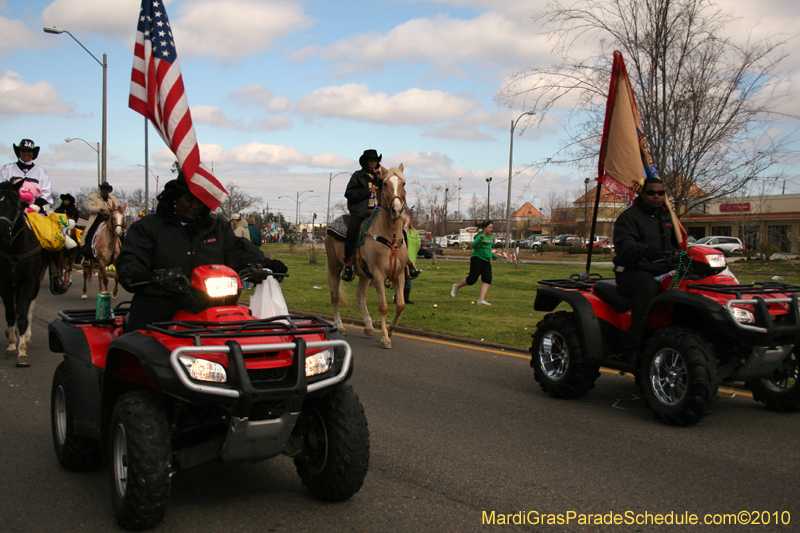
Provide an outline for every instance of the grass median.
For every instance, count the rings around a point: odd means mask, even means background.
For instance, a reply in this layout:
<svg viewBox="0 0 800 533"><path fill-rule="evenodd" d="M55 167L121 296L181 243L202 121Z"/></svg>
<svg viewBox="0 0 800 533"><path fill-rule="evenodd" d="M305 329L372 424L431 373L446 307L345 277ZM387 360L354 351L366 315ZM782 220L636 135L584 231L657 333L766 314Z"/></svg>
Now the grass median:
<svg viewBox="0 0 800 533"><path fill-rule="evenodd" d="M430 260L419 259L416 264L424 272L413 283L410 299L415 303L407 306L399 322L400 326L522 348L529 347L536 324L545 313L534 311L533 306L538 280L564 278L583 271L583 262L572 265L547 265L521 264L516 269L511 262L493 261L493 282L487 296L491 306L476 306L480 283L461 289L454 299L449 295L452 285L466 276L469 268L466 253L460 262L448 250L444 256L439 256L434 266ZM315 314L332 315L327 279L324 249L321 245L315 247L317 264L310 264L310 249L301 245L269 244L262 248L288 265L290 275L282 285L283 295L290 309ZM356 298L357 281L343 284L350 306L340 308L343 318L362 319ZM374 322L380 320L375 291L370 287L367 297L368 307ZM769 272L754 274L739 275L741 283L769 279ZM607 276L613 276L610 268L592 268L592 272ZM393 316L394 308L390 303L388 320ZM786 278L787 283L798 283L800 279ZM394 293L390 290L388 294L390 299ZM244 291L248 296L253 291Z"/></svg>

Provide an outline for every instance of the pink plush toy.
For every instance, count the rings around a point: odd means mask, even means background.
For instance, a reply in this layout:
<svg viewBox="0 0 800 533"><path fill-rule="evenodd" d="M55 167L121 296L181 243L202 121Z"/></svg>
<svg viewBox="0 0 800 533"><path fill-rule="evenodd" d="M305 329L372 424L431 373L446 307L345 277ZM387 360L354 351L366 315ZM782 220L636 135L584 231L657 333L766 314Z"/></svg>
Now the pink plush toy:
<svg viewBox="0 0 800 533"><path fill-rule="evenodd" d="M39 211L38 207L34 205L34 201L41 195L41 188L36 184L29 181L25 181L19 191L19 195L22 201L27 205L26 212L38 213Z"/></svg>

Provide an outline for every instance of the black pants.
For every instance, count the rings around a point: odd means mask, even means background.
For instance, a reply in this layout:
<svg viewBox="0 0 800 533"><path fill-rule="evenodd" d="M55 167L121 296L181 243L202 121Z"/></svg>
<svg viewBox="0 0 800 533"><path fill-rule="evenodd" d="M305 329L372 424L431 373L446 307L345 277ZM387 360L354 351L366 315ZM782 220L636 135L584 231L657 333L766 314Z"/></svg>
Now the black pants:
<svg viewBox="0 0 800 533"><path fill-rule="evenodd" d="M631 314L632 318L631 326L624 338L623 347L633 348L640 339L647 321L646 311L649 304L658 294L660 290L659 284L654 279L654 274L641 270L628 270L616 273L617 288L622 295L632 300Z"/></svg>
<svg viewBox="0 0 800 533"><path fill-rule="evenodd" d="M356 247L359 233L360 227L366 217L357 216L351 213L348 226L345 244L345 248L344 252L345 258L345 262L349 261Z"/></svg>
<svg viewBox="0 0 800 533"><path fill-rule="evenodd" d="M97 229L102 223L108 219L108 215L98 214L91 226L86 230L82 236L82 244L79 250L80 254L84 256L87 259L92 259L94 256L92 252L92 239Z"/></svg>
<svg viewBox="0 0 800 533"><path fill-rule="evenodd" d="M139 294L135 294L131 302L130 312L125 321L124 330L126 332L142 329L149 323L170 321L181 307L172 299L164 297L152 296L144 296Z"/></svg>
<svg viewBox="0 0 800 533"><path fill-rule="evenodd" d="M491 284L492 280L492 270L491 263L475 256L470 257L470 270L466 280L467 285L472 285L476 283L479 277L483 283Z"/></svg>

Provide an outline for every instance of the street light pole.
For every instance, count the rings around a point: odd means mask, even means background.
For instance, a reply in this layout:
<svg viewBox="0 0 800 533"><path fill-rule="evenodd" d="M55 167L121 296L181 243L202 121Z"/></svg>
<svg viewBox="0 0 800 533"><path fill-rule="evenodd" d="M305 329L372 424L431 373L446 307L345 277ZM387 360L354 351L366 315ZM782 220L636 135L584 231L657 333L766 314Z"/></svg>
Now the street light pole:
<svg viewBox="0 0 800 533"><path fill-rule="evenodd" d="M446 188L445 191L444 215L444 231L443 233L446 237L447 233L447 224L448 202L448 196L449 188Z"/></svg>
<svg viewBox="0 0 800 533"><path fill-rule="evenodd" d="M331 189L332 180L337 176L341 174L352 174L346 171L344 171L336 174L330 173L329 182L328 198L326 214L326 226L329 226L330 207Z"/></svg>
<svg viewBox="0 0 800 533"><path fill-rule="evenodd" d="M457 211L457 215L459 219L459 220L463 220L463 215L462 217L460 209L461 195L461 183L462 177L459 177L458 182L458 196Z"/></svg>
<svg viewBox="0 0 800 533"><path fill-rule="evenodd" d="M93 54L73 35L69 31L52 27L44 27L43 32L51 34L59 34L66 33L88 53L103 69L102 120L102 137L101 141L102 147L102 165L101 176L102 182L107 182L107 54L104 53L102 62Z"/></svg>
<svg viewBox="0 0 800 533"><path fill-rule="evenodd" d="M591 179L585 178L584 182L585 186L584 205L584 235L588 227L588 185ZM588 246L593 246L593 243L587 243Z"/></svg>
<svg viewBox="0 0 800 533"><path fill-rule="evenodd" d="M97 153L98 169L98 186L102 184L101 177L101 164L100 153L101 155L100 146L100 142L96 143L97 147L96 148L88 142L83 139L79 138L65 138L65 142L69 143L74 140L79 140L85 143Z"/></svg>
<svg viewBox="0 0 800 533"><path fill-rule="evenodd" d="M492 177L488 177L487 179L486 177L487 187L487 215L486 219L488 222L490 215L490 184L492 180Z"/></svg>
<svg viewBox="0 0 800 533"><path fill-rule="evenodd" d="M504 247L507 253L508 251L508 246L511 238L510 227L511 190L512 186L512 174L513 152L514 129L518 121L524 116L535 114L531 111L528 111L519 116L516 120L511 120L510 141L509 170L508 175L508 187L506 213L506 236L504 240Z"/></svg>
<svg viewBox="0 0 800 533"><path fill-rule="evenodd" d="M145 189L145 208L146 214L149 214L149 186L148 188L149 177L146 172ZM148 166L140 164L136 165L142 167L150 174L153 175L156 180L156 192L158 192L158 176L150 170Z"/></svg>

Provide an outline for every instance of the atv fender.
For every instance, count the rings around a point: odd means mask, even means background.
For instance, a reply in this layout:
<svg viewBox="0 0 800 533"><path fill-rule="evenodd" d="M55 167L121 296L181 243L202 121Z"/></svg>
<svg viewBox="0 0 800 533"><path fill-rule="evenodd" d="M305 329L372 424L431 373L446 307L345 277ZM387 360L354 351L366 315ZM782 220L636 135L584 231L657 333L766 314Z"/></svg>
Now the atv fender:
<svg viewBox="0 0 800 533"><path fill-rule="evenodd" d="M86 337L85 330L59 319L50 322L48 327L49 347L52 352L63 354L72 385L73 419L75 430L78 435L88 436L99 440L101 436L100 429L100 404L103 369L93 364L90 344Z"/></svg>
<svg viewBox="0 0 800 533"><path fill-rule="evenodd" d="M599 321L591 304L580 290L567 290L546 286L538 286L534 306L535 310L548 312L552 311L562 302L569 304L575 314L580 333L584 358L589 359L600 359L604 357L604 344Z"/></svg>

